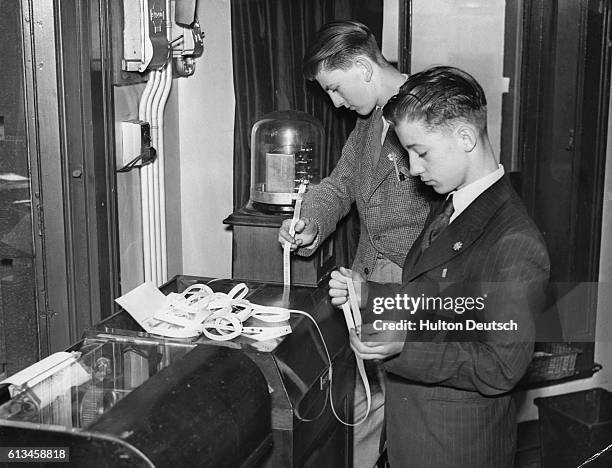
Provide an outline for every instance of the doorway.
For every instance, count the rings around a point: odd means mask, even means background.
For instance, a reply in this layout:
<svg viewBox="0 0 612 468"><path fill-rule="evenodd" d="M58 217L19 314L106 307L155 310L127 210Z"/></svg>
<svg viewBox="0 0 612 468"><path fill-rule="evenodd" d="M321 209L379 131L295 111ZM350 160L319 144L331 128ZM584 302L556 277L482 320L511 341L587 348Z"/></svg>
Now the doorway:
<svg viewBox="0 0 612 468"><path fill-rule="evenodd" d="M520 2L522 9L522 46L520 73L519 115L516 168L522 197L531 215L543 233L551 255L551 280L556 298L569 298L560 313L565 340L582 350L575 366L581 377L587 377L594 367L593 359L601 235L610 79L610 0L533 0Z"/></svg>
<svg viewBox="0 0 612 468"><path fill-rule="evenodd" d="M0 21L2 64L0 75L0 253L0 377L10 375L51 353L65 349L80 338L83 330L116 310L113 301L118 290L117 236L111 79L108 0L85 1L22 0L6 3Z"/></svg>
<svg viewBox="0 0 612 468"><path fill-rule="evenodd" d="M28 157L23 66L24 55L21 37L21 14L19 2L5 2L0 21L0 35L4 38L0 43L0 55L2 59L2 72L0 76L0 380L35 361L38 357L38 327L35 300L35 280L33 234L33 213L31 199L32 188Z"/></svg>

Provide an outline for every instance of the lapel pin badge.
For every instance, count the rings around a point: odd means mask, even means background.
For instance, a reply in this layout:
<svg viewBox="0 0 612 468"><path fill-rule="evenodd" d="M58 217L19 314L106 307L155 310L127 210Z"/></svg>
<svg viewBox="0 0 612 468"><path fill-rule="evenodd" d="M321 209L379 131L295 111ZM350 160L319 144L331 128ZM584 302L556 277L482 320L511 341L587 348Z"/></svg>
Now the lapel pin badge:
<svg viewBox="0 0 612 468"><path fill-rule="evenodd" d="M462 248L463 244L463 243L459 241L453 244L452 248L454 251L458 251Z"/></svg>
<svg viewBox="0 0 612 468"><path fill-rule="evenodd" d="M394 168L396 175L397 180L402 182L405 178L404 174L401 172L398 166L397 159L398 159L397 155L393 152L389 154L388 153L387 157L389 160L393 162Z"/></svg>

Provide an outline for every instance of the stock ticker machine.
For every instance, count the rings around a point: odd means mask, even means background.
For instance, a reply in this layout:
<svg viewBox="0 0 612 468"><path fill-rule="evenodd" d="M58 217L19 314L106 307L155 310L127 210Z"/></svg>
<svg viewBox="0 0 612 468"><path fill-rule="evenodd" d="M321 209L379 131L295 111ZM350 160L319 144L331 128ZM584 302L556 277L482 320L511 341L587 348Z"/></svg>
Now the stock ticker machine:
<svg viewBox="0 0 612 468"><path fill-rule="evenodd" d="M307 188L318 183L324 176L321 160L324 144L324 131L320 122L305 112L289 110L272 112L254 124L251 133L251 176L250 199L247 205L237 210L225 219L224 223L233 226L233 278L279 283L283 282L283 266L282 249L278 248L278 230L282 222L293 215L293 206L298 196L299 185L305 184ZM334 240L330 238L320 246L316 253L308 257L293 255L291 260L292 284L315 286L335 265Z"/></svg>
<svg viewBox="0 0 612 468"><path fill-rule="evenodd" d="M0 384L0 441L2 446L61 447L69 448L69 466L156 466L223 467L246 466L281 467L350 467L352 462L352 429L336 420L331 407L346 421L351 421L355 368L342 315L329 304L326 284L317 285L333 261L332 251L293 266L294 281L289 289L282 286L282 251L276 239L279 224L290 212L300 180L316 183L320 177L319 161L324 132L319 122L304 113L289 111L273 113L254 125L252 136L252 183L250 204L225 220L234 226L234 279L213 279L178 275L160 288L164 294L183 291L195 283L208 283L215 291L226 292L242 281L250 288L246 299L257 304L302 310L315 318L321 333L306 316L290 315L291 334L258 343L242 335L230 341L214 342L202 336L192 339L167 338L148 333L123 309L87 330L80 341L62 353L50 356L54 361L42 372L33 365L32 374L16 385ZM264 255L259 269L239 257ZM256 250L265 248L273 253L264 254ZM331 359L333 374L328 370Z"/></svg>

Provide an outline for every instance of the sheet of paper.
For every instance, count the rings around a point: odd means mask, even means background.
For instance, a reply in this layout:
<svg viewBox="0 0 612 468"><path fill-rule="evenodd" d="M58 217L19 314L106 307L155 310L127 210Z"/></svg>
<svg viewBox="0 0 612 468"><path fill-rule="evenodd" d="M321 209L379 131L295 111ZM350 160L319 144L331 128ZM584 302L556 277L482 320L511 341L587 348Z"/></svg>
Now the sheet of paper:
<svg viewBox="0 0 612 468"><path fill-rule="evenodd" d="M154 318L155 314L166 309L168 305L168 299L152 282L146 282L131 291L116 299L116 302L127 311L146 332L163 336L175 338L190 338L198 336L201 333L197 330L191 329L161 321Z"/></svg>

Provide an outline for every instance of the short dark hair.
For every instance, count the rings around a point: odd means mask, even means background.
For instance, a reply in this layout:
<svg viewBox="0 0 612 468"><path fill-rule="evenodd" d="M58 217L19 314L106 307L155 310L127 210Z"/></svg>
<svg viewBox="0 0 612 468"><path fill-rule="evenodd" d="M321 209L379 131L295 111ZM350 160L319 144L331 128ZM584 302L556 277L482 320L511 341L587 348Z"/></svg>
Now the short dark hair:
<svg viewBox="0 0 612 468"><path fill-rule="evenodd" d="M303 59L303 72L306 79L313 80L322 69L328 70L341 69L345 70L350 68L353 59L358 55L366 56L381 66L386 61L381 53L375 38L369 28L360 22L344 20L326 23L317 33L315 40L308 48Z"/></svg>
<svg viewBox="0 0 612 468"><path fill-rule="evenodd" d="M401 87L397 95L393 96L385 106L383 111L385 119L393 125L397 125L400 121L423 122L425 127L429 131L441 127L449 128L458 121L464 121L472 124L482 132L486 132L487 125L486 98L483 89L471 75L455 67L441 66L436 66L412 75Z"/></svg>

